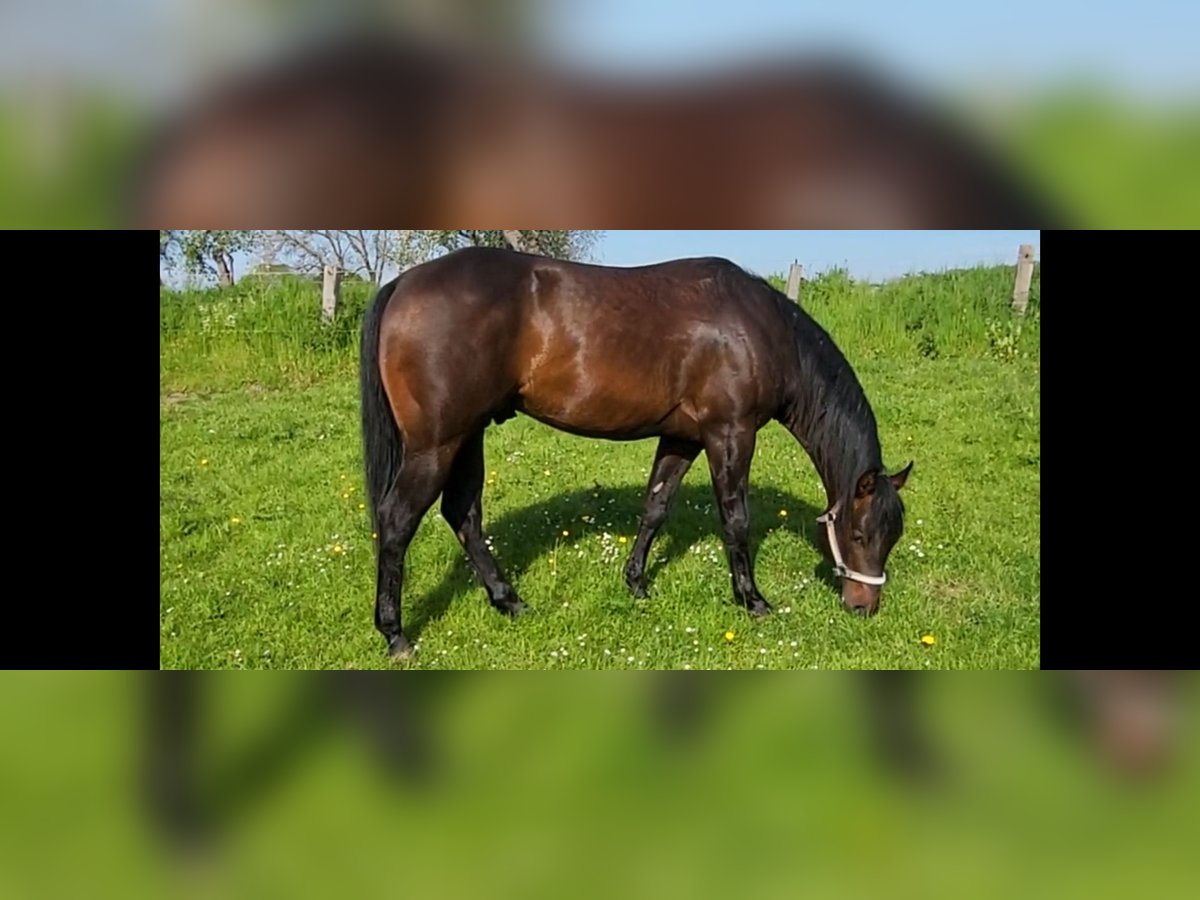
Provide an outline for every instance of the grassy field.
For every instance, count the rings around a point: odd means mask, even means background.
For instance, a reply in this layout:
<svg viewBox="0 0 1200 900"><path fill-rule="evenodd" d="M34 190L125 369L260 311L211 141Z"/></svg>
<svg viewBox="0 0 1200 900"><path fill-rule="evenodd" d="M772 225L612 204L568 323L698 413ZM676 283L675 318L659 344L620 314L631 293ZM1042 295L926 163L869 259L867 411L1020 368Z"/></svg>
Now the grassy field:
<svg viewBox="0 0 1200 900"><path fill-rule="evenodd" d="M655 442L614 443L570 437L522 417L488 430L484 517L498 560L533 611L513 622L492 611L436 506L426 517L409 551L403 605L404 630L419 647L410 668L1037 668L1039 661L1039 341L1040 278L1035 274L1030 316L1017 327L1009 314L1010 267L912 276L883 286L859 285L837 271L806 285L805 306L833 335L857 371L876 412L887 466L916 462L906 489L907 531L892 556L881 613L869 622L844 613L813 541L824 493L804 450L777 424L763 429L751 474L751 526L757 581L777 614L758 622L734 605L706 465L697 460L650 555L650 598L634 601L624 586L622 570L636 527ZM363 505L356 376L358 323L369 290L355 287L336 326L319 328L317 287L297 282L161 295L161 658L166 668L374 668L389 665L372 622L374 575L372 537Z"/></svg>
<svg viewBox="0 0 1200 900"><path fill-rule="evenodd" d="M167 854L156 822L146 818L137 779L145 770L146 675L123 672L13 672L4 673L0 712L12 738L0 743L0 781L7 815L0 816L0 883L5 897L221 900L391 896L399 885L418 894L449 898L612 897L669 900L796 895L935 900L1125 900L1142 895L1164 900L1193 896L1200 871L1194 849L1200 719L1182 714L1178 762L1169 776L1136 785L1114 779L1050 712L1051 673L970 673L919 680L921 720L947 768L948 783L935 787L898 783L882 770L864 723L863 693L857 676L834 673L705 681L714 693L702 726L684 738L661 726L652 700L665 675L571 673L514 681L485 676L389 681L388 688L430 742L437 768L425 779L396 777L396 764L375 755L358 720L334 714L315 688L334 679L206 677L195 755L205 795L218 808L216 851L199 860ZM1180 711L1195 709L1193 685Z"/></svg>

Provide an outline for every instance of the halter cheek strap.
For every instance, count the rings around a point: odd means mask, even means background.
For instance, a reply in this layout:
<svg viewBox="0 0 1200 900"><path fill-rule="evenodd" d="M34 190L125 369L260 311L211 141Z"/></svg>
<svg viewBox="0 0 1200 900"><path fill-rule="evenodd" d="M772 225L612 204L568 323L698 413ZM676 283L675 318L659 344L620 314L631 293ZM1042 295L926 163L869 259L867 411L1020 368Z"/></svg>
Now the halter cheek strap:
<svg viewBox="0 0 1200 900"><path fill-rule="evenodd" d="M850 569L845 565L838 544L835 527L838 509L840 504L836 504L828 512L818 517L816 521L826 525L828 538L834 562L834 573L839 577L852 580L871 585L880 586L886 582L886 573L876 576L867 575Z"/></svg>

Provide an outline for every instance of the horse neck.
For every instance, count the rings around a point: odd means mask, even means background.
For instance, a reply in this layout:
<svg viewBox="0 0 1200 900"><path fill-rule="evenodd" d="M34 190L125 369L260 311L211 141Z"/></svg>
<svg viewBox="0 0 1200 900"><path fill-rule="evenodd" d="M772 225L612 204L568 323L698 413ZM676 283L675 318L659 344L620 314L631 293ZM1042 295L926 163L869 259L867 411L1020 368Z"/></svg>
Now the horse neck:
<svg viewBox="0 0 1200 900"><path fill-rule="evenodd" d="M809 455L826 490L828 509L840 500L845 506L852 496L858 476L869 469L882 470L882 458L876 423L868 402L848 367L832 375L816 371L797 373L780 419ZM848 377L852 382L840 384L836 390L831 382L836 377L840 381Z"/></svg>

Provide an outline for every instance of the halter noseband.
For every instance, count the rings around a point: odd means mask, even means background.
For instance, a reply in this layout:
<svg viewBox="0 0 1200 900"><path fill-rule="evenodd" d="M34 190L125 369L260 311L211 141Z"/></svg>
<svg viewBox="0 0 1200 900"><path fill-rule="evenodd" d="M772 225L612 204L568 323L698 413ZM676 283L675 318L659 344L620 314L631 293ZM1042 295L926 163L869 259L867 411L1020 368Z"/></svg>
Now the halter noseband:
<svg viewBox="0 0 1200 900"><path fill-rule="evenodd" d="M817 518L817 523L825 523L830 546L834 562L833 570L836 576L871 585L880 586L886 582L886 573L876 576L867 575L850 569L844 564L839 548L835 531L835 523L840 502L825 513Z"/></svg>

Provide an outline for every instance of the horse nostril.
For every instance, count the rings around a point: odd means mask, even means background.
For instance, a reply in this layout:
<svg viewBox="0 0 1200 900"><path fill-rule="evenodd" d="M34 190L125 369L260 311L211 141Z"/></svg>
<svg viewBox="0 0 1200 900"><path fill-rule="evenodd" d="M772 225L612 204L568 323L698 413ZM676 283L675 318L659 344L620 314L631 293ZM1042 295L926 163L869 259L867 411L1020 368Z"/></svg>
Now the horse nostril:
<svg viewBox="0 0 1200 900"><path fill-rule="evenodd" d="M870 616L870 607L867 605L856 605L851 607L851 611L856 615L864 618Z"/></svg>

